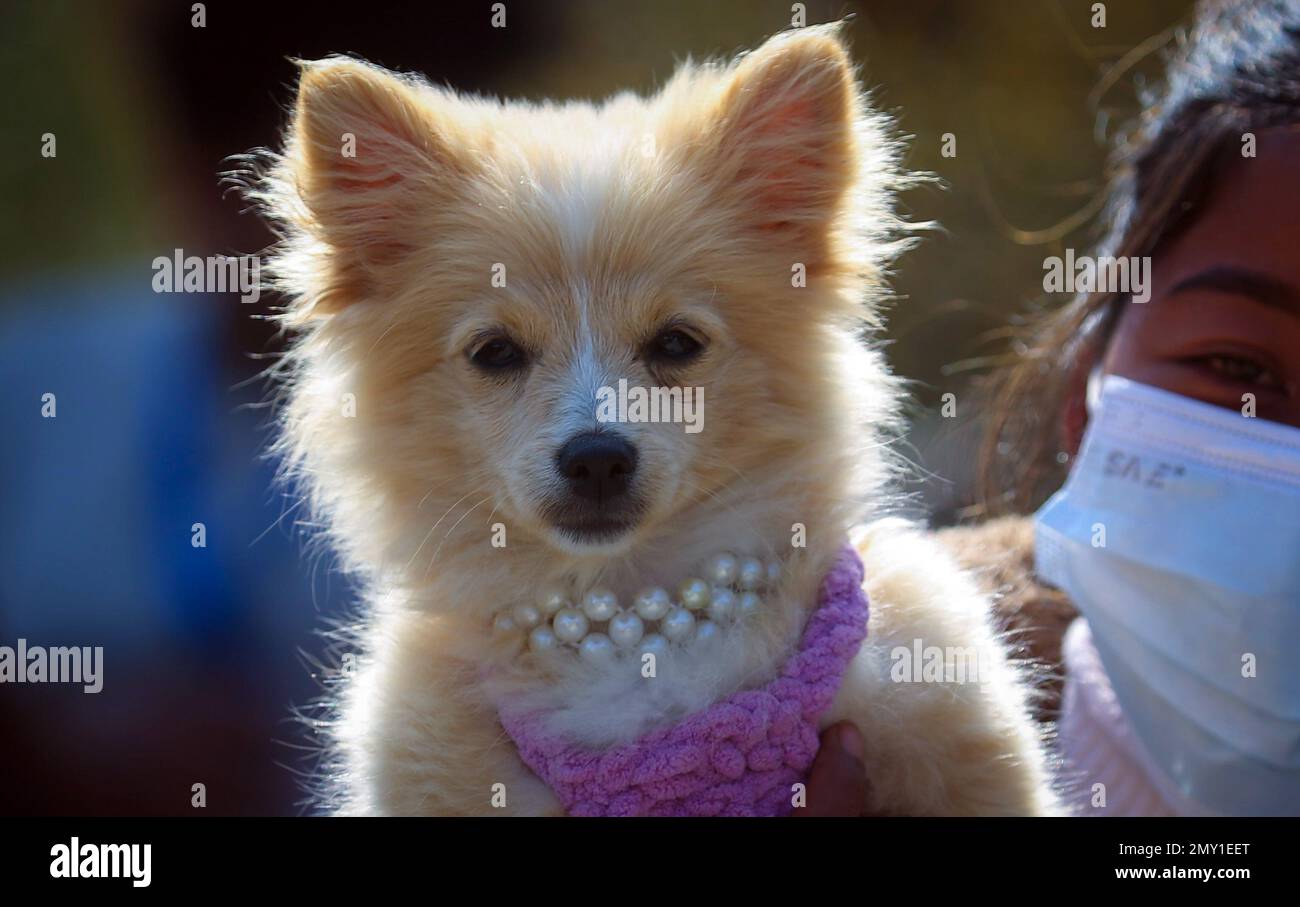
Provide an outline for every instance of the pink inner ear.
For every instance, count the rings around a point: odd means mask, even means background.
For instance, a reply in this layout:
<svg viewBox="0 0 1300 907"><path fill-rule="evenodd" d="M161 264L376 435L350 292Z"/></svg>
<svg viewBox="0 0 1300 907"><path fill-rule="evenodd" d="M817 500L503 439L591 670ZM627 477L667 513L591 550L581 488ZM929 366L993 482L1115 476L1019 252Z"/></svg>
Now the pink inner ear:
<svg viewBox="0 0 1300 907"><path fill-rule="evenodd" d="M751 123L741 129L744 160L737 173L737 180L751 187L754 208L758 217L755 225L763 231L783 231L806 226L827 213L831 197L829 165L834 139L825 132L826 125L814 103L805 96L762 107L750 115Z"/></svg>
<svg viewBox="0 0 1300 907"><path fill-rule="evenodd" d="M353 132L356 136L356 157L344 156L338 143L318 143L315 148L312 207L320 217L330 241L349 252L354 263L369 266L395 262L413 249L408 219L413 215L413 201L401 185L414 178L416 169L427 164L415 146L374 123L357 119L357 123L343 125L336 121L330 133Z"/></svg>
<svg viewBox="0 0 1300 907"><path fill-rule="evenodd" d="M372 122L359 122L355 128L340 130L340 134L351 131L356 137L354 157L343 156L340 143L318 147L317 166L321 166L326 179L331 188L338 191L364 192L391 187L403 181L410 170L419 165L421 155L416 146L389 132L380 125Z"/></svg>
<svg viewBox="0 0 1300 907"><path fill-rule="evenodd" d="M349 171L345 170L340 175L334 178L333 183L335 188L341 191L355 191L362 192L377 188L384 188L395 185L403 181L404 177L400 174L386 171L380 171L372 175L364 171L355 175L349 175Z"/></svg>

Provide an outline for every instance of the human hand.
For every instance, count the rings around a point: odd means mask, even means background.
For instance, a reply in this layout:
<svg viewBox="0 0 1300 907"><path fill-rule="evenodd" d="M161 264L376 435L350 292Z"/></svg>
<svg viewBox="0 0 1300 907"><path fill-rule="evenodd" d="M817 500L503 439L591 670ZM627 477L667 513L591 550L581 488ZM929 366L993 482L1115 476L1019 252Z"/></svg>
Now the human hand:
<svg viewBox="0 0 1300 907"><path fill-rule="evenodd" d="M844 816L863 816L868 788L864 761L864 742L860 731L850 722L844 721L828 727L821 735L821 745L810 772L807 784L807 805L795 811L795 815L815 817Z"/></svg>

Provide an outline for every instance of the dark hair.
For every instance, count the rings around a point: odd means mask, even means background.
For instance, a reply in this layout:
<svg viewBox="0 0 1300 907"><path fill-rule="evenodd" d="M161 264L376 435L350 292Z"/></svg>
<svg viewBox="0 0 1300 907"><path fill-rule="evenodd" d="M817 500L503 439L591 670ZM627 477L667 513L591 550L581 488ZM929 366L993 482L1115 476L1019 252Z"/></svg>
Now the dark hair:
<svg viewBox="0 0 1300 907"><path fill-rule="evenodd" d="M1144 99L1145 112L1115 146L1108 169L1108 201L1103 215L1106 228L1100 255L1149 256L1195 218L1220 170L1239 153L1244 133L1300 123L1300 0L1222 0L1201 4L1191 37L1170 64L1162 92ZM981 461L979 496L989 512L1032 510L1059 485L1064 473L1059 430L1060 417L1080 369L1096 361L1108 342L1126 295L1113 293L1082 294L1064 306L1038 315L1029 339L1016 362L995 378L993 404Z"/></svg>

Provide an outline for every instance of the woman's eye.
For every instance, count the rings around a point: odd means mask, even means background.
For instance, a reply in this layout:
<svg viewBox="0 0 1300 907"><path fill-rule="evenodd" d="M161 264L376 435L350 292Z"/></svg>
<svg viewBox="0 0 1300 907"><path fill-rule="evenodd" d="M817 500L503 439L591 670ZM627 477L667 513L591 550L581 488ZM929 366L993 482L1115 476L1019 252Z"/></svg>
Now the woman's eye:
<svg viewBox="0 0 1300 907"><path fill-rule="evenodd" d="M1214 355L1205 357L1201 360L1209 370L1234 382L1267 386L1274 386L1278 384L1277 378L1268 368L1249 358L1233 355Z"/></svg>
<svg viewBox="0 0 1300 907"><path fill-rule="evenodd" d="M523 365L526 359L524 352L514 343L504 338L494 338L478 346L470 355L471 361L479 368L490 371L501 371L517 368Z"/></svg>
<svg viewBox="0 0 1300 907"><path fill-rule="evenodd" d="M703 349L703 344L689 334L679 329L670 329L660 333L652 344L651 353L653 357L664 361L683 362L693 358Z"/></svg>

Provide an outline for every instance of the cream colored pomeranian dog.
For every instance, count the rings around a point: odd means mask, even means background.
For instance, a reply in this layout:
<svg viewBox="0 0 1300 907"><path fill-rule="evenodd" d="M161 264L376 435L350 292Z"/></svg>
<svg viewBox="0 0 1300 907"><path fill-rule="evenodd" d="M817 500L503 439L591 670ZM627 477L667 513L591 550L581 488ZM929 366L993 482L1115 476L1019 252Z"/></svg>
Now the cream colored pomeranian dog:
<svg viewBox="0 0 1300 907"><path fill-rule="evenodd" d="M623 94L599 104L508 103L460 95L347 58L304 63L287 144L262 172L252 192L281 230L272 263L296 340L285 362L284 449L329 543L362 590L365 608L350 639L326 727L325 803L342 814L787 813L800 807L809 731L848 718L863 731L870 814L1041 814L1056 809L1025 686L998 643L986 599L925 533L886 515L898 385L861 333L875 324L883 270L906 242L891 196L903 182L886 121L867 107L836 26L785 32L732 62L684 66L651 98ZM870 609L867 638L836 663L824 648L795 667L831 686L832 701L787 703L792 686L773 685L815 634L807 628L849 539L861 562ZM718 709L733 701L768 703L795 718L749 726L745 753L716 737ZM664 757L664 734L706 732ZM978 656L978 677L952 677L956 660ZM933 673L903 663L924 651L943 661ZM648 418L638 390L656 396L659 419ZM777 801L745 802L779 782ZM620 765L581 761L621 752Z"/></svg>

